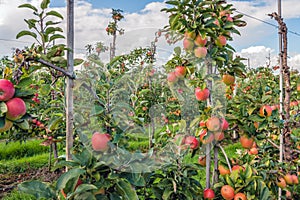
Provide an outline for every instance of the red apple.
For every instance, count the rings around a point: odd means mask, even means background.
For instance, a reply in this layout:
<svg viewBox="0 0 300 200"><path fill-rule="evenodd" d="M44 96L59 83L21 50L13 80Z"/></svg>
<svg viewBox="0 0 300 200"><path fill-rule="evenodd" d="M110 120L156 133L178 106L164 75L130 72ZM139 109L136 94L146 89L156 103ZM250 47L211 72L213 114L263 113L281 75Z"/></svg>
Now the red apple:
<svg viewBox="0 0 300 200"><path fill-rule="evenodd" d="M284 188L287 186L285 179L281 177L282 178L279 178L277 182L276 181L277 186L283 189Z"/></svg>
<svg viewBox="0 0 300 200"><path fill-rule="evenodd" d="M232 171L237 171L235 170L240 171L245 169L241 166L239 165L235 165L232 167Z"/></svg>
<svg viewBox="0 0 300 200"><path fill-rule="evenodd" d="M102 151L102 152L107 150L109 148L108 143L110 140L110 136L108 134L98 133L100 132L95 132L92 137L91 140L93 150L98 151Z"/></svg>
<svg viewBox="0 0 300 200"><path fill-rule="evenodd" d="M287 174L283 177L286 182L288 185L292 185L293 183L293 179L292 175L288 173L289 174Z"/></svg>
<svg viewBox="0 0 300 200"><path fill-rule="evenodd" d="M247 200L247 198L245 194L243 193L237 193L236 195L235 193L234 200Z"/></svg>
<svg viewBox="0 0 300 200"><path fill-rule="evenodd" d="M183 47L186 51L190 51L193 50L194 46L194 43L192 39L188 38L184 38L183 43Z"/></svg>
<svg viewBox="0 0 300 200"><path fill-rule="evenodd" d="M175 73L176 72L170 72L167 77L168 82L169 82L173 83L177 81L178 79Z"/></svg>
<svg viewBox="0 0 300 200"><path fill-rule="evenodd" d="M14 96L15 92L15 89L13 83L12 84L9 80L5 79L0 79L0 101L6 101L10 99Z"/></svg>
<svg viewBox="0 0 300 200"><path fill-rule="evenodd" d="M227 21L232 22L233 22L233 19L230 15L230 14L225 15L227 16L226 19Z"/></svg>
<svg viewBox="0 0 300 200"><path fill-rule="evenodd" d="M183 66L177 66L175 69L175 75L179 78L183 78L186 74L186 68Z"/></svg>
<svg viewBox="0 0 300 200"><path fill-rule="evenodd" d="M250 138L245 135L242 135L240 138L240 140L242 147L248 149L252 148L254 142L253 138Z"/></svg>
<svg viewBox="0 0 300 200"><path fill-rule="evenodd" d="M7 109L6 118L13 121L20 119L24 114L25 116L26 110L26 105L24 101L20 98L16 97L17 98L13 98L6 102Z"/></svg>
<svg viewBox="0 0 300 200"><path fill-rule="evenodd" d="M215 194L213 190L209 188L208 188L204 190L203 195L204 199L206 199L211 200L215 198Z"/></svg>
<svg viewBox="0 0 300 200"><path fill-rule="evenodd" d="M229 185L225 185L223 186L222 186L221 190L221 194L224 199L228 200L232 200L234 198L235 194L234 189Z"/></svg>
<svg viewBox="0 0 300 200"><path fill-rule="evenodd" d="M214 138L216 141L220 141L224 139L225 138L224 133L225 132L214 132Z"/></svg>
<svg viewBox="0 0 300 200"><path fill-rule="evenodd" d="M212 117L208 119L206 123L207 129L210 131L214 131L212 132L219 131L221 127L220 120L218 117Z"/></svg>
<svg viewBox="0 0 300 200"><path fill-rule="evenodd" d="M258 153L258 149L256 147L252 147L249 151L249 153L248 151L249 155L257 155Z"/></svg>
<svg viewBox="0 0 300 200"><path fill-rule="evenodd" d="M221 176L228 174L230 174L230 170L226 168L222 165L219 165L218 168L220 175L223 175Z"/></svg>
<svg viewBox="0 0 300 200"><path fill-rule="evenodd" d="M224 131L228 129L229 128L229 124L225 118L222 118L221 121L221 130Z"/></svg>
<svg viewBox="0 0 300 200"><path fill-rule="evenodd" d="M292 176L293 184L295 185L299 184L298 176L294 174L290 175Z"/></svg>
<svg viewBox="0 0 300 200"><path fill-rule="evenodd" d="M263 105L260 109L259 112L259 116L264 117L270 117L272 114L272 110L271 106L267 105Z"/></svg>
<svg viewBox="0 0 300 200"><path fill-rule="evenodd" d="M204 144L208 144L212 142L214 139L214 134L206 132L208 131L204 129L200 131L202 132L200 134L199 138L200 136L200 141Z"/></svg>
<svg viewBox="0 0 300 200"><path fill-rule="evenodd" d="M193 32L186 31L184 35L185 37L186 38L194 40L196 36L196 34L197 33Z"/></svg>
<svg viewBox="0 0 300 200"><path fill-rule="evenodd" d="M198 87L196 88L195 89L195 95L197 100L199 101L203 101L207 100L210 94L210 92L208 88L206 88L202 90L202 89Z"/></svg>
<svg viewBox="0 0 300 200"><path fill-rule="evenodd" d="M197 46L201 46L201 47L205 46L207 42L207 38L205 37L200 36L202 35L197 35L194 42Z"/></svg>
<svg viewBox="0 0 300 200"><path fill-rule="evenodd" d="M5 119L5 122L4 127L3 125L0 129L0 133L4 132L8 130L13 126L13 122L9 120Z"/></svg>
<svg viewBox="0 0 300 200"><path fill-rule="evenodd" d="M206 57L207 53L207 48L205 47L197 47L194 49L194 53L195 57L199 58L203 58Z"/></svg>
<svg viewBox="0 0 300 200"><path fill-rule="evenodd" d="M201 120L199 124L200 127L206 127L206 121Z"/></svg>
<svg viewBox="0 0 300 200"><path fill-rule="evenodd" d="M195 136L188 136L185 138L185 142L184 142L185 144L190 146L191 149L195 149L199 147L199 142L196 138Z"/></svg>
<svg viewBox="0 0 300 200"><path fill-rule="evenodd" d="M215 40L215 44L219 47L222 47L226 45L227 41L226 37L222 35L221 35Z"/></svg>

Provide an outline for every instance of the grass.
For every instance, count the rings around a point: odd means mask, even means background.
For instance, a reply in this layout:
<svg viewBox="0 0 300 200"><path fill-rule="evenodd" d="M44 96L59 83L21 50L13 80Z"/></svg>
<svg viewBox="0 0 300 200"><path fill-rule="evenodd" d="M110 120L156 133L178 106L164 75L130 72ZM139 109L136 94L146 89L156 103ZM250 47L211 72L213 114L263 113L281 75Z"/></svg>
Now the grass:
<svg viewBox="0 0 300 200"><path fill-rule="evenodd" d="M48 163L49 153L41 153L43 154L35 155L31 157L18 158L9 160L1 160L0 163L0 173L6 173L10 172L17 173L21 173L25 171L30 168L33 169L37 169L47 165Z"/></svg>
<svg viewBox="0 0 300 200"><path fill-rule="evenodd" d="M33 196L19 191L15 189L16 190L14 190L9 194L3 198L1 199L4 200L35 200L37 199Z"/></svg>
<svg viewBox="0 0 300 200"><path fill-rule="evenodd" d="M0 150L1 148L0 155L0 160L7 160L20 158L33 156L34 155L47 152L49 151L49 147L43 146L40 145L41 141L42 140L29 140L25 142L23 142L21 143L17 141L15 142L10 142L6 144L6 141L0 142Z"/></svg>

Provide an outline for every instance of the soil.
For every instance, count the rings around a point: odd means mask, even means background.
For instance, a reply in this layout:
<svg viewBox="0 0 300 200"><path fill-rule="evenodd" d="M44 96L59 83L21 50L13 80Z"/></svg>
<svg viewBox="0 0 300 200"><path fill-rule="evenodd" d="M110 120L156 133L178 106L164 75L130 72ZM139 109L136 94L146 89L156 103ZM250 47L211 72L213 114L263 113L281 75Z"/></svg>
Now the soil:
<svg viewBox="0 0 300 200"><path fill-rule="evenodd" d="M5 196L12 190L17 187L18 184L29 180L39 180L45 182L52 182L56 180L60 177L63 172L63 170L49 171L48 167L42 167L44 168L36 169L30 169L23 173L18 173L20 174L14 173L4 174L0 174L0 199Z"/></svg>

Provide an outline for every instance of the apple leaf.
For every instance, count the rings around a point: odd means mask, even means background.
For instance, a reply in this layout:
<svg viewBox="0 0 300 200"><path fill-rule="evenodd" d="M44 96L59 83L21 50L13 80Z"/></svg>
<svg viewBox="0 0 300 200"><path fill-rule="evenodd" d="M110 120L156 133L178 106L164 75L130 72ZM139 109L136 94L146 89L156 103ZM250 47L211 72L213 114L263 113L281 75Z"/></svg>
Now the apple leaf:
<svg viewBox="0 0 300 200"><path fill-rule="evenodd" d="M3 114L7 112L7 107L5 103L6 102L0 102L0 108L1 116L5 115Z"/></svg>
<svg viewBox="0 0 300 200"><path fill-rule="evenodd" d="M48 199L56 199L56 197L55 193L51 187L45 183L35 180L31 181L27 181L22 183L18 185L18 189L23 192L30 194L36 197L36 199L43 199L41 198Z"/></svg>
<svg viewBox="0 0 300 200"><path fill-rule="evenodd" d="M63 19L63 16L59 13L56 11L53 10L48 12L47 11L46 16L51 16L49 15L54 16L55 16L61 19Z"/></svg>
<svg viewBox="0 0 300 200"><path fill-rule="evenodd" d="M124 199L129 200L138 200L138 196L137 196L136 192L128 181L124 180L120 180L118 183L117 181L116 188L120 193Z"/></svg>
<svg viewBox="0 0 300 200"><path fill-rule="evenodd" d="M37 38L37 37L36 33L29 31L24 30L24 31L19 32L16 37L16 39L20 39L19 38L27 35L28 36L32 36L33 38Z"/></svg>
<svg viewBox="0 0 300 200"><path fill-rule="evenodd" d="M20 127L20 128L24 130L28 130L29 128L29 124L27 120L23 120L22 122L18 123L15 124Z"/></svg>
<svg viewBox="0 0 300 200"><path fill-rule="evenodd" d="M27 8L31 9L36 12L39 10L34 6L30 4L23 4L17 7L20 8Z"/></svg>
<svg viewBox="0 0 300 200"><path fill-rule="evenodd" d="M78 168L73 168L75 169L70 169L69 171L65 173L61 176L60 177L57 181L56 189L59 190L65 188L68 182L73 179L75 178L79 179L78 178L81 174L85 173L85 170Z"/></svg>

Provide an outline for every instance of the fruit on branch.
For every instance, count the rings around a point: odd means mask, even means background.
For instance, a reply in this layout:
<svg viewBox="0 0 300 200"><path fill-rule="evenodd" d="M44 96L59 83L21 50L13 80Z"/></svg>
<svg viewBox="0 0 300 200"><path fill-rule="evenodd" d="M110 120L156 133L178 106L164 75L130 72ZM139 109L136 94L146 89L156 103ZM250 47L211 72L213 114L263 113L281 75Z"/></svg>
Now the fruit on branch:
<svg viewBox="0 0 300 200"><path fill-rule="evenodd" d="M221 176L228 174L230 174L230 170L226 168L224 167L226 166L220 165L219 164L218 168L220 175L223 175Z"/></svg>
<svg viewBox="0 0 300 200"><path fill-rule="evenodd" d="M206 123L207 128L208 130L213 132L218 131L220 130L221 126L220 119L217 117L212 117L208 119Z"/></svg>
<svg viewBox="0 0 300 200"><path fill-rule="evenodd" d="M225 132L220 131L222 132L214 132L214 138L216 141L220 141L224 139L225 138L224 133Z"/></svg>
<svg viewBox="0 0 300 200"><path fill-rule="evenodd" d="M213 190L209 188L208 188L204 190L203 195L204 199L206 199L211 200L215 198L215 194Z"/></svg>
<svg viewBox="0 0 300 200"><path fill-rule="evenodd" d="M199 126L202 127L206 127L206 122L202 120L199 122Z"/></svg>
<svg viewBox="0 0 300 200"><path fill-rule="evenodd" d="M258 153L258 149L255 147L251 147L253 148L250 148L249 152L248 150L249 155L257 155Z"/></svg>
<svg viewBox="0 0 300 200"><path fill-rule="evenodd" d="M235 200L247 200L247 198L245 194L240 192L240 193L235 194L234 199Z"/></svg>
<svg viewBox="0 0 300 200"><path fill-rule="evenodd" d="M208 88L206 88L202 90L202 89L198 87L196 88L195 89L195 95L197 100L199 101L203 101L207 100L210 94L210 92Z"/></svg>
<svg viewBox="0 0 300 200"><path fill-rule="evenodd" d="M235 165L232 167L232 171L237 171L235 170L240 171L245 169L241 166L239 165Z"/></svg>
<svg viewBox="0 0 300 200"><path fill-rule="evenodd" d="M202 132L200 134L199 138L200 136L200 141L204 144L208 144L212 142L214 139L214 134L212 133L206 132L208 131L204 129L200 131Z"/></svg>
<svg viewBox="0 0 300 200"><path fill-rule="evenodd" d="M15 93L15 89L13 83L6 79L0 79L0 101L6 101L12 98L13 97Z"/></svg>
<svg viewBox="0 0 300 200"><path fill-rule="evenodd" d="M229 128L229 124L225 118L222 118L221 121L221 130L224 131L228 129Z"/></svg>
<svg viewBox="0 0 300 200"><path fill-rule="evenodd" d="M199 142L196 138L195 136L187 136L185 139L184 143L187 145L189 145L191 149L195 149L199 147Z"/></svg>
<svg viewBox="0 0 300 200"><path fill-rule="evenodd" d="M243 148L249 149L253 146L254 140L253 138L250 138L246 135L242 135L240 138L240 142Z"/></svg>
<svg viewBox="0 0 300 200"><path fill-rule="evenodd" d="M109 147L108 143L110 140L110 136L111 135L102 133L96 132L95 132L92 137L91 140L93 150L98 151L102 151L100 152L106 151Z"/></svg>
<svg viewBox="0 0 300 200"><path fill-rule="evenodd" d="M222 35L218 36L218 37L215 41L215 43L218 47L222 47L226 45L227 41L226 37Z"/></svg>
<svg viewBox="0 0 300 200"><path fill-rule="evenodd" d="M283 177L287 184L289 185L293 185L293 178L291 174L288 173Z"/></svg>
<svg viewBox="0 0 300 200"><path fill-rule="evenodd" d="M233 199L235 195L234 190L230 185L225 185L223 186L222 186L221 190L221 194L223 198L227 200L231 200Z"/></svg>
<svg viewBox="0 0 300 200"><path fill-rule="evenodd" d="M293 184L295 185L299 184L298 176L294 174L290 175L292 176Z"/></svg>
<svg viewBox="0 0 300 200"><path fill-rule="evenodd" d="M4 132L8 130L13 126L13 122L7 119L5 119L5 121L4 126L0 127L0 133Z"/></svg>
<svg viewBox="0 0 300 200"><path fill-rule="evenodd" d="M222 77L222 81L228 86L233 85L235 81L235 77L229 74L224 74Z"/></svg>
<svg viewBox="0 0 300 200"><path fill-rule="evenodd" d="M183 78L186 74L186 68L183 66L177 66L175 69L175 75L179 78Z"/></svg>
<svg viewBox="0 0 300 200"><path fill-rule="evenodd" d="M198 162L200 165L205 167L206 165L206 156L200 156L199 155Z"/></svg>
<svg viewBox="0 0 300 200"><path fill-rule="evenodd" d="M194 42L196 44L194 45L201 46L202 47L206 45L207 41L207 38L205 37L200 36L202 35L197 35Z"/></svg>
<svg viewBox="0 0 300 200"><path fill-rule="evenodd" d="M175 73L176 72L170 72L167 77L168 82L173 83L177 81L178 79Z"/></svg>
<svg viewBox="0 0 300 200"><path fill-rule="evenodd" d="M194 46L194 43L192 39L188 38L184 38L183 43L183 47L186 51L190 51L193 50Z"/></svg>
<svg viewBox="0 0 300 200"><path fill-rule="evenodd" d="M281 177L277 179L279 180L276 182L276 184L277 186L283 189L284 187L285 189L287 185L285 179L282 177Z"/></svg>
<svg viewBox="0 0 300 200"><path fill-rule="evenodd" d="M272 110L271 106L267 105L263 105L260 109L259 112L259 116L264 117L270 117L272 114Z"/></svg>
<svg viewBox="0 0 300 200"><path fill-rule="evenodd" d="M6 118L13 121L20 119L24 114L25 116L26 110L26 105L24 101L20 98L16 97L17 98L13 98L6 102L7 109Z"/></svg>
<svg viewBox="0 0 300 200"><path fill-rule="evenodd" d="M205 47L197 47L194 49L194 53L195 57L199 58L203 58L206 57L207 53L207 48Z"/></svg>

